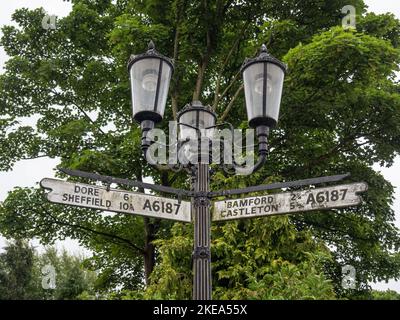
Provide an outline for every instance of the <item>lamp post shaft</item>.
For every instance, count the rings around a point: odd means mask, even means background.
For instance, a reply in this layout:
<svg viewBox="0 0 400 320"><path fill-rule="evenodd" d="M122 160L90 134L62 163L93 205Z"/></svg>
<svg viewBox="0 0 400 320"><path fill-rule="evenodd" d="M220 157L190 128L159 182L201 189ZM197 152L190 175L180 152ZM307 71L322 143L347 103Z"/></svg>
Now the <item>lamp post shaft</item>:
<svg viewBox="0 0 400 320"><path fill-rule="evenodd" d="M212 285L211 282L211 254L210 250L211 234L210 202L206 195L209 190L209 165L206 163L197 163L196 178L194 182L194 189L196 193L194 200L194 241L193 264L193 300L211 300Z"/></svg>

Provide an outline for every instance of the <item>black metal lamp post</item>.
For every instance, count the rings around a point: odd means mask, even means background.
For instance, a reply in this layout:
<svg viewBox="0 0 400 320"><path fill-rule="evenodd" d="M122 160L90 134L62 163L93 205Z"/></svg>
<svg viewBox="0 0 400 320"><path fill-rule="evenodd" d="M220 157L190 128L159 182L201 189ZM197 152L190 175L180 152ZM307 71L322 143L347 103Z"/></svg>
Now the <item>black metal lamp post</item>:
<svg viewBox="0 0 400 320"><path fill-rule="evenodd" d="M194 239L193 264L193 300L211 300L211 262L210 245L211 239L210 192L209 188L210 176L210 160L209 147L213 139L214 133L217 128L217 117L210 107L204 106L198 101L194 101L182 109L178 114L179 136L179 145L185 147L187 140L197 140L197 150L186 149L190 161L166 168L186 168L192 173L193 183ZM275 126L278 120L283 83L286 66L277 59L268 54L264 44L257 58L246 59L241 69L243 76L247 111L250 127L255 128L258 140L258 159L251 171L257 170L265 163L267 155L267 139L270 128ZM133 118L141 124L142 134L142 148L145 154L152 142L147 139L147 134L163 117L170 79L174 69L172 60L159 54L155 49L153 42L150 42L148 52L130 57L128 68L130 73L133 113Z"/></svg>
<svg viewBox="0 0 400 320"><path fill-rule="evenodd" d="M197 148L197 152L193 152L194 158L189 156L196 165L193 175L193 184L192 188L195 193L193 201L194 237L193 266L193 300L211 300L211 254L210 250L211 236L211 226L210 201L206 195L209 191L210 178L209 163L210 158L209 153L209 146L212 139L215 128L217 117L210 107L204 106L198 101L194 101L186 106L178 113L178 122L180 126L180 135L179 139L183 141L187 138L198 141Z"/></svg>

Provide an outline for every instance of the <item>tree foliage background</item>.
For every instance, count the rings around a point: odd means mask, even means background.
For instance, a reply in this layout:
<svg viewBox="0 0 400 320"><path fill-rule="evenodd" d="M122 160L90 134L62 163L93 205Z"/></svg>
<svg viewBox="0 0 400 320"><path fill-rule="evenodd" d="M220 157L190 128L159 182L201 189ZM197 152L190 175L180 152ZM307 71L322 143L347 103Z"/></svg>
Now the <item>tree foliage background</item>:
<svg viewBox="0 0 400 320"><path fill-rule="evenodd" d="M53 247L47 247L43 253L39 253L25 241L18 239L8 243L4 250L0 255L0 300L60 300L83 299L87 297L96 297L96 274L83 268L84 257L69 255L65 250L60 253ZM53 270L55 274L50 274ZM50 271L49 267L54 268Z"/></svg>
<svg viewBox="0 0 400 320"><path fill-rule="evenodd" d="M211 105L219 115L219 121L228 121L237 127L246 128L243 88L239 69L245 57L254 56L263 42L272 54L288 64L289 70L285 80L279 125L270 135L270 151L267 164L258 172L248 177L230 176L218 171L212 178L212 189L219 189L351 172L350 181L365 181L370 185L362 206L286 217L257 219L213 225L212 241L214 298L293 299L331 299L335 297L356 297L369 291L368 282L399 278L400 273L399 230L394 226L393 186L370 167L374 164L391 166L400 149L400 105L399 84L395 76L400 60L400 23L392 14L379 15L368 13L362 0L296 0L232 1L150 0L144 1L112 0L72 0L72 10L68 16L58 20L56 29L42 29L43 10L18 9L12 17L18 26L4 26L1 44L10 58L0 79L0 169L7 171L19 160L43 157L58 158L60 166L138 180L151 176L155 183L183 188L190 188L189 178L183 173L158 172L147 165L140 152L140 128L132 122L129 83L126 62L130 54L144 52L151 38L160 52L174 59L176 70L172 80L165 119L174 119L178 110L193 99ZM0 231L5 237L39 238L44 245L70 236L95 253L86 266L100 272L98 284L106 293L120 288L124 298L191 298L191 226L127 215L113 215L47 203L40 188L16 188L0 206ZM356 290L343 290L341 268L345 264L355 266L357 285ZM357 29L343 29L341 8L352 4L357 11ZM38 120L34 126L23 125L23 118L36 116Z"/></svg>

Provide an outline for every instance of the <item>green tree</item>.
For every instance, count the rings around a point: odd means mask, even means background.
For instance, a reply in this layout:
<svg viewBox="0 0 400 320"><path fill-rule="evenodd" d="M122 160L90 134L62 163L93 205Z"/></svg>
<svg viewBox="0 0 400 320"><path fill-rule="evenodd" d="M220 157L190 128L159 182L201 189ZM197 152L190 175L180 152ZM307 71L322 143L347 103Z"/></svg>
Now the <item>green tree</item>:
<svg viewBox="0 0 400 320"><path fill-rule="evenodd" d="M298 232L287 217L268 219L258 219L254 222L250 220L218 224L213 227L212 251L214 279L214 299L336 299L332 284L324 274L324 265L331 259L329 251L324 245L313 240L310 231ZM162 259L152 274L152 284L147 288L144 297L155 299L190 299L192 274L190 268L190 260L192 248L190 237L192 233L192 228L176 224L173 228L171 238L167 240L157 240Z"/></svg>
<svg viewBox="0 0 400 320"><path fill-rule="evenodd" d="M42 283L43 271L46 266L51 266L55 272L55 287L52 289L41 289L41 295L44 299L53 300L67 300L78 299L82 295L89 295L93 297L93 300L96 296L96 284L97 276L95 272L87 270L85 267L85 258L79 255L77 256L68 254L64 249L60 254L54 247L48 247L44 253L37 256L36 267L36 274L37 282L41 284Z"/></svg>
<svg viewBox="0 0 400 320"><path fill-rule="evenodd" d="M33 299L37 298L37 293L35 289L32 273L34 262L34 249L25 242L21 240L15 240L17 241L10 242L5 246L4 251L0 255L0 300L18 300Z"/></svg>
<svg viewBox="0 0 400 320"><path fill-rule="evenodd" d="M64 300L77 299L88 296L92 299L96 299L96 283L97 277L96 273L85 269L84 264L85 259L81 256L76 256L68 254L64 249L60 255L54 247L48 247L44 253L40 254L24 240L13 240L4 248L4 252L0 254L0 300L24 300L28 299L43 300ZM49 265L54 272L54 287L43 287L43 279L52 275L49 274Z"/></svg>
<svg viewBox="0 0 400 320"><path fill-rule="evenodd" d="M41 26L44 11L20 9L12 16L18 26L4 26L1 44L10 58L0 79L0 169L9 171L17 160L44 157L60 158L60 166L138 180L151 176L156 183L189 189L190 181L184 173L158 172L147 165L140 152L140 129L131 122L129 82L125 63L130 54L143 52L151 38L159 51L173 58L176 66L166 110L166 119L174 119L179 108L193 99L211 105L219 115L219 121L229 121L238 127L246 128L243 92L239 69L245 57L254 55L262 43L266 43L272 54L288 63L290 71L286 77L279 126L271 133L268 165L250 177L228 177L219 171L212 177L212 188L222 189L347 172L352 174L350 181L365 181L370 185L363 206L291 216L284 226L279 218L263 219L213 226L215 296L223 298L253 296L252 290L261 293L255 298L284 297L330 297L329 281L317 292L310 289L318 277L331 280L338 295L350 295L341 288L341 264L352 264L356 269L358 290L368 290L368 282L400 277L399 232L394 225L394 212L390 207L393 195L393 186L370 167L375 163L390 166L400 147L400 97L395 75L399 61L399 21L390 15L365 14L365 6L362 0L257 1L253 0L238 2L228 0L198 1L185 0L149 1L74 0L71 14L57 21L56 30L44 30ZM11 193L0 207L0 232L7 236L38 237L45 245L69 236L94 252L89 264L93 270L100 270L98 284L106 290L119 286L124 289L139 292L149 283L155 266L171 266L165 270L158 268L146 294L158 286L164 292L178 277L186 286L184 297L188 297L190 290L190 226L176 226L170 222L124 215L104 215L93 211L49 204L39 189L18 188ZM357 30L341 29L341 7L350 4L357 8ZM276 277L279 271L294 287L293 292L268 292L270 283L285 287ZM236 246L249 261L241 269L231 264L237 255ZM220 235L230 228L241 231L237 240L227 241ZM35 116L39 119L34 127L21 124L21 118ZM303 252L289 241L308 242ZM227 242L225 251L218 252L218 240ZM329 247L332 259L320 262L325 253ZM246 241L245 236L254 237L256 248ZM183 259L180 244L186 248L187 255ZM183 228L177 241L175 228ZM271 233L279 238L268 244ZM280 228L264 229L266 224ZM254 276L251 271L263 269Z"/></svg>
<svg viewBox="0 0 400 320"><path fill-rule="evenodd" d="M381 291L373 290L372 292L372 296L374 300L400 300L400 293L396 292L397 291L389 290L389 289L385 291Z"/></svg>

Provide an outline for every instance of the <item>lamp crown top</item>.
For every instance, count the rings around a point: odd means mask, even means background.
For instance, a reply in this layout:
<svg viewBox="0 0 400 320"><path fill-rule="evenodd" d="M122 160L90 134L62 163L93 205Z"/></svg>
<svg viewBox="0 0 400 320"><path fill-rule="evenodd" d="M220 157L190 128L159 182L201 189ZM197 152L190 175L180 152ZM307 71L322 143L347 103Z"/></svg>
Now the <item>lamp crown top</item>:
<svg viewBox="0 0 400 320"><path fill-rule="evenodd" d="M169 64L172 69L173 72L174 68L174 61L171 59L161 54L155 49L155 45L153 41L151 39L148 44L148 50L144 53L139 54L135 55L131 55L128 61L128 71L132 65L137 61L146 58L158 58L164 61L168 64Z"/></svg>
<svg viewBox="0 0 400 320"><path fill-rule="evenodd" d="M202 103L198 100L193 100L191 104L192 106L197 107L203 107Z"/></svg>
<svg viewBox="0 0 400 320"><path fill-rule="evenodd" d="M185 105L178 113L177 115L178 119L179 119L181 115L189 111L198 110L207 112L211 114L216 118L216 115L214 111L211 106L207 105L203 105L200 101L196 100L195 100L190 103Z"/></svg>
<svg viewBox="0 0 400 320"><path fill-rule="evenodd" d="M155 45L153 41L154 40L150 40L148 44L148 50L150 51L151 50L155 50Z"/></svg>
<svg viewBox="0 0 400 320"><path fill-rule="evenodd" d="M268 51L267 50L267 46L264 44L262 44L261 49L262 54L263 53L267 53Z"/></svg>
<svg viewBox="0 0 400 320"><path fill-rule="evenodd" d="M276 65L281 68L285 73L287 69L287 68L286 64L285 64L279 60L268 53L267 46L263 43L259 52L257 56L253 58L246 58L241 67L241 72L243 72L246 68L252 64L260 62L267 62L272 63Z"/></svg>

